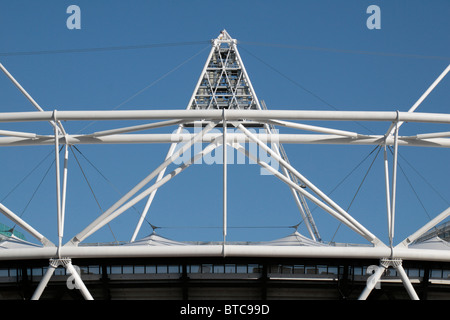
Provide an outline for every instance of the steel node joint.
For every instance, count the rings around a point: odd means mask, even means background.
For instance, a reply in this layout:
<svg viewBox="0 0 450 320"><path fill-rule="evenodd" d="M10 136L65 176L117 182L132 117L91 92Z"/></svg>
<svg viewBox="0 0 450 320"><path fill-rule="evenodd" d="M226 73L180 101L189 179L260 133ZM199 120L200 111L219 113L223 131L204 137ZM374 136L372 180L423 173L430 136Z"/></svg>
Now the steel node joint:
<svg viewBox="0 0 450 320"><path fill-rule="evenodd" d="M49 265L52 267L56 268L60 266L64 266L64 268L67 264L71 263L71 258L64 257L66 258L55 258L49 259Z"/></svg>
<svg viewBox="0 0 450 320"><path fill-rule="evenodd" d="M380 260L380 264L386 269L390 267L396 268L402 265L402 259L398 258L383 258Z"/></svg>

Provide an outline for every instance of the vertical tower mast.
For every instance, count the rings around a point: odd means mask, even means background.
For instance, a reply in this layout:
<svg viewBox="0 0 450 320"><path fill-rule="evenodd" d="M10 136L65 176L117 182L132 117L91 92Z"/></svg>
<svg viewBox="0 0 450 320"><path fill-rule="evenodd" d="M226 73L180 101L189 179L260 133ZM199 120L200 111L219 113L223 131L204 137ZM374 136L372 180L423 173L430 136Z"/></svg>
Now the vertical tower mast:
<svg viewBox="0 0 450 320"><path fill-rule="evenodd" d="M261 110L260 105L247 73L243 64L236 46L237 41L231 37L224 29L218 37L212 41L212 48L209 56L190 101L188 105L188 109L230 109Z"/></svg>
<svg viewBox="0 0 450 320"><path fill-rule="evenodd" d="M256 110L266 110L265 104L261 105L254 90L237 48L237 40L232 38L224 29L217 38L212 40L212 46L211 50L188 105L187 109L233 109ZM320 240L320 236L304 197L292 188L293 195L304 221L311 236L315 240ZM287 156L282 145L274 147L279 156L288 161ZM291 180L300 185L303 185L298 179L292 180L292 176L284 169L285 175ZM267 133L271 133L275 129L267 124L263 125Z"/></svg>

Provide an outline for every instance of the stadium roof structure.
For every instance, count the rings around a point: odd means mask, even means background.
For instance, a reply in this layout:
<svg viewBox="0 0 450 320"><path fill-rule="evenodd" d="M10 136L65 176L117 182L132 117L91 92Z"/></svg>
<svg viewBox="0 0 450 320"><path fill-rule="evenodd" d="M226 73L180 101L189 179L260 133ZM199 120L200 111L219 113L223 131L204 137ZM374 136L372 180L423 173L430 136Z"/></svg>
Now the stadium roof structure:
<svg viewBox="0 0 450 320"><path fill-rule="evenodd" d="M5 205L0 202L0 212L40 242L39 247L14 237L0 239L0 260L45 259L51 261L47 272L33 295L33 299L39 299L56 267L61 264L76 278L84 298L93 298L71 264L71 258L187 257L290 257L377 259L381 262L359 299L366 299L386 269L391 267L397 270L411 299L419 299L402 267L402 260L422 260L450 262L448 243L443 240L420 243L414 242L450 215L450 208L438 214L431 221L398 244L393 243L395 223L397 164L398 146L450 148L450 132L419 133L413 136L399 136L399 129L406 122L437 124L450 124L450 114L420 113L414 111L450 70L450 64L408 112L390 111L385 112L289 110L270 110L258 99L239 53L236 41L224 29L217 38L211 41L212 47L186 110L76 111L44 110L0 63L0 68L37 110L33 112L0 113L0 122L48 122L54 130L54 135L25 132L0 130L0 147L19 146L53 145L56 167L58 243L54 243ZM248 244L227 242L227 148L223 148L223 241L219 243L185 243L170 240L155 234L135 240L158 189L186 169L197 160L223 145L236 149L289 186L296 204L308 229L309 238L297 232L278 240ZM353 217L291 165L283 148L282 143L307 144L373 145L384 147L385 157L385 177L389 243L385 243ZM168 143L170 147L164 162L109 208L67 242L63 243L69 155L68 147L81 144L135 144ZM140 201L147 201L130 243L119 245L92 246L82 243L91 235ZM340 246L323 243L318 229L306 201L310 201L368 241L371 246ZM94 132L89 134L71 134L64 129L64 121L140 120L151 123ZM380 134L361 134L356 132L298 123L305 121L330 120L338 122L353 121L375 121L389 124L389 130ZM197 142L207 143L205 148L171 172L166 174L166 168ZM264 150L281 165L280 172L244 148L247 143L254 143ZM276 126L314 132L310 134L280 134L275 131ZM175 133L135 133L139 131L177 126ZM255 125L265 129L265 133L252 133L248 128ZM200 128L197 133L185 133L182 129L189 126ZM394 156L391 164L386 156L388 147L392 147ZM210 133L213 128L222 128L222 133ZM237 129L237 133L227 133L229 127ZM64 156L60 158L60 148L64 148Z"/></svg>

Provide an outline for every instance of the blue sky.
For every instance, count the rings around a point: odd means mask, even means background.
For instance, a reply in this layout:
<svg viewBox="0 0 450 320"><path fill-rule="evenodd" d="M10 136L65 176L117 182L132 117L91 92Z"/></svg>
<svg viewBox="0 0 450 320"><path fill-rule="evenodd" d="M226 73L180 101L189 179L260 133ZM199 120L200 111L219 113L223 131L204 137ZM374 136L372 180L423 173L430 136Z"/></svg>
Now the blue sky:
<svg viewBox="0 0 450 320"><path fill-rule="evenodd" d="M216 2L212 1L18 1L2 0L0 4L0 61L45 110L80 110L185 109L209 52L209 42L225 29L240 42L238 47L258 97L266 102L269 109L383 111L407 111L450 63L450 44L448 40L450 4L447 0L417 1L285 1L261 0ZM148 222L161 227L157 233L178 240L222 240L222 166L194 165L159 190L148 215ZM228 204L229 240L271 240L288 234L293 230L286 227L300 223L300 216L288 188L274 177L260 175L257 165L229 165ZM56 216L54 169L45 174L53 158L45 158L54 148L49 146L24 148L10 147L0 149L0 197L5 205L28 221L51 240L56 241ZM396 219L396 242L401 241L447 207L450 199L447 149L400 148L402 170L399 174L399 194ZM162 162L168 149L168 145L143 145L119 146L81 145L76 155L103 211ZM373 150L374 146L285 145L291 164L327 194ZM349 211L372 232L386 242L386 217L382 154L379 154ZM65 237L66 242L96 217L101 211L71 153ZM310 206L324 241L366 242L325 213ZM86 241L129 240L137 221L137 212L130 210ZM2 73L0 77L0 112L34 111L33 107ZM349 206L373 159L373 153L331 196L345 209ZM448 113L450 79L448 75L421 105L417 111ZM389 125L376 123L332 123L333 127L367 133L384 134ZM66 131L87 133L113 127L116 123L64 123ZM52 134L49 123L30 124L1 124L0 129ZM74 4L81 8L81 30L68 30L66 8ZM366 8L377 4L381 10L381 30L368 30ZM432 127L405 123L399 135L436 131L449 131L448 126ZM43 163L12 194L7 193L43 159ZM138 237L148 235L152 230L146 222ZM83 155L109 180L104 179L85 159ZM6 218L0 216L0 223L11 224ZM302 223L298 231L308 235Z"/></svg>

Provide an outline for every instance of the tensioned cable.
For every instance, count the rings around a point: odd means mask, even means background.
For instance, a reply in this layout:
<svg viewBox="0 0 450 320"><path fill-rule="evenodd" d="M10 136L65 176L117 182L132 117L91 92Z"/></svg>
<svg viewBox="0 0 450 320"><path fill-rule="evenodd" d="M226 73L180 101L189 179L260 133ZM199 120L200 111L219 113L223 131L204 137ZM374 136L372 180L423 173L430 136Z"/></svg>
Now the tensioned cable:
<svg viewBox="0 0 450 320"><path fill-rule="evenodd" d="M450 60L450 57L444 56L434 56L414 54L408 54L385 52L381 52L358 50L352 50L331 48L310 46L290 45L275 43L249 42L250 41L238 41L238 43L242 43L247 45L260 46L274 47L287 48L301 50L319 51L339 53L359 54L366 55L388 56L391 57L414 58L422 59L445 60Z"/></svg>
<svg viewBox="0 0 450 320"><path fill-rule="evenodd" d="M378 150L374 158L360 184L356 192L347 209L347 213L349 211L354 201L362 186L372 167L374 163L377 158L379 153L381 150L381 146L378 146Z"/></svg>
<svg viewBox="0 0 450 320"><path fill-rule="evenodd" d="M104 180L108 182L113 189L118 193L119 193L118 189L114 186L112 182L98 169L98 167L93 164L75 145L70 146L73 147L88 163L101 175Z"/></svg>
<svg viewBox="0 0 450 320"><path fill-rule="evenodd" d="M101 212L103 213L103 210L99 202L97 197L94 192L90 183L79 161L75 153L72 148L72 146L69 146L79 167L90 190ZM109 223L108 222L108 226L113 236L115 242L117 242L117 240L111 227Z"/></svg>
<svg viewBox="0 0 450 320"><path fill-rule="evenodd" d="M75 153L72 149L72 146L69 146L79 167L84 177L86 182L87 182L88 186L91 191L96 202L98 206L101 211L102 213L103 211L103 210L93 190L91 185L88 180L86 175Z"/></svg>
<svg viewBox="0 0 450 320"><path fill-rule="evenodd" d="M256 56L248 50L240 46L245 51L256 59L277 73L291 82L316 98L328 106L336 110L339 110L316 94L286 75L277 69L260 58Z"/></svg>
<svg viewBox="0 0 450 320"><path fill-rule="evenodd" d="M410 163L403 155L399 153L399 155L413 170L434 192L448 205L450 205L450 203L427 179Z"/></svg>
<svg viewBox="0 0 450 320"><path fill-rule="evenodd" d="M153 229L221 229L224 227L222 226L157 226L150 224ZM294 228L297 226L227 226L227 228L234 229L279 229Z"/></svg>
<svg viewBox="0 0 450 320"><path fill-rule="evenodd" d="M426 208L424 204L420 198L413 185L403 169L400 163L397 163L397 164L406 180L411 188L417 199L425 212L429 219L430 221L431 219L431 217ZM391 154L393 154L391 147L389 147ZM399 152L398 154L400 154Z"/></svg>
<svg viewBox="0 0 450 320"><path fill-rule="evenodd" d="M55 160L53 160L51 164L46 171L43 177L39 183L37 187L33 193L31 197L24 208L19 216L22 217L25 212L36 194L49 172L55 162Z"/></svg>
<svg viewBox="0 0 450 320"><path fill-rule="evenodd" d="M372 154L374 152L379 148L381 147L378 145L363 159L355 166L353 170L351 170L336 186L326 195L331 195L340 185L362 165Z"/></svg>
<svg viewBox="0 0 450 320"><path fill-rule="evenodd" d="M268 67L272 70L280 75L300 88L306 92L310 94L320 101L333 109L337 111L339 111L339 109L334 106L313 92L297 82L277 69L260 58L256 56L248 50L244 48L241 46L242 49ZM368 131L374 134L374 132L370 129L360 123L356 121L353 121L357 124Z"/></svg>
<svg viewBox="0 0 450 320"><path fill-rule="evenodd" d="M328 193L327 192L327 196L330 196L340 185L358 169L370 156L375 150L381 146L376 146L373 150L360 161L344 178ZM295 226L291 226L296 229L306 220L303 217L302 220ZM319 206L315 206L314 208L310 210L311 213L315 211L318 207Z"/></svg>
<svg viewBox="0 0 450 320"><path fill-rule="evenodd" d="M197 45L210 43L210 40L202 40L198 41L187 41L183 42L161 43L145 44L139 45L117 46L99 47L83 48L65 49L45 50L10 52L0 52L0 56L25 56L32 55L55 54L78 53L100 52L126 50L158 48ZM339 53L359 54L364 55L372 55L411 58L441 60L450 60L450 57L444 56L436 56L413 54L408 54L387 52L383 52L359 50L341 49L325 47L290 45L278 43L269 43L246 41L239 40L237 44L241 44L253 46L275 47L311 51L319 51Z"/></svg>
<svg viewBox="0 0 450 320"><path fill-rule="evenodd" d="M377 146L378 150L368 169L365 174L352 199L348 207L347 208L346 212L349 212L350 209L356 198L356 197L361 189L374 163L377 158L379 153L381 150L381 145ZM339 229L342 224L342 222L340 222L330 242L334 242L333 241Z"/></svg>
<svg viewBox="0 0 450 320"><path fill-rule="evenodd" d="M185 60L174 68L157 79L147 86L140 90L136 93L130 97L125 100L113 109L114 110L118 109L126 103L133 99L138 95L145 91L169 75L177 70L185 64L187 63L196 57L204 51L210 47L206 47L204 48L203 48L198 52L192 56Z"/></svg>
<svg viewBox="0 0 450 320"><path fill-rule="evenodd" d="M29 173L24 176L24 178L15 185L0 201L1 202L2 202L8 198L15 190L31 176L44 162L54 151L52 151L46 155Z"/></svg>
<svg viewBox="0 0 450 320"><path fill-rule="evenodd" d="M100 175L116 192L117 194L121 194L117 187L101 172L99 168L92 163L75 145L72 145L73 148L90 164ZM132 206L133 209L139 214L140 214L138 210L137 210L135 206ZM152 226L148 220L146 218L145 221L151 226Z"/></svg>
<svg viewBox="0 0 450 320"><path fill-rule="evenodd" d="M210 43L210 40L204 40L202 41L178 42L168 43L144 44L140 45L118 46L101 47L91 48L69 49L49 50L33 51L11 52L0 52L0 56L27 56L32 55L55 54L78 53L98 52L113 51L123 50L146 49L153 48L172 47L177 46L198 45L203 44Z"/></svg>
<svg viewBox="0 0 450 320"><path fill-rule="evenodd" d="M347 175L343 178L337 184L331 191L327 193L327 196L329 196L341 185L366 161L372 154L372 153L376 151L380 146L379 145L374 147L374 149L370 151L370 153L365 156ZM310 211L312 212L318 208L317 206Z"/></svg>
<svg viewBox="0 0 450 320"><path fill-rule="evenodd" d="M432 219L429 213L421 199L413 186L413 185L408 177L400 164L398 162L398 166L416 197L426 214L429 220L431 221ZM448 204L449 204L449 202L441 196L441 195L414 167L399 153L398 153L403 160L424 180L442 199L442 200ZM435 226L431 229L438 230L438 226ZM390 153L393 154L393 152L389 146Z"/></svg>
<svg viewBox="0 0 450 320"><path fill-rule="evenodd" d="M112 109L113 110L115 110L121 107L126 103L130 101L159 82L165 78L169 75L177 70L190 61L196 57L204 51L210 47L205 47L195 54L189 58L185 60L174 68L157 79L131 96ZM84 130L96 122L97 121L93 121L77 132Z"/></svg>
<svg viewBox="0 0 450 320"><path fill-rule="evenodd" d="M423 202L422 201L419 196L412 184L409 178L408 177L400 164L398 164L398 166L403 174L406 180L411 188L417 199L421 205L429 219L431 222L431 217Z"/></svg>
<svg viewBox="0 0 450 320"><path fill-rule="evenodd" d="M379 145L374 148L348 173L331 191L327 193L327 196L329 196L343 183L368 159L372 154L372 153L376 151L380 146ZM312 214L315 210L320 207L316 206L314 208L310 210ZM303 218L302 220L298 225L298 226L305 221L304 220ZM338 228L339 230L339 226L340 226L339 224Z"/></svg>
<svg viewBox="0 0 450 320"><path fill-rule="evenodd" d="M36 194L40 188L43 182L47 176L50 170L53 166L55 162L55 158L48 168L35 189L32 195L28 201L26 205L19 215L19 217L23 217L23 216L34 198ZM31 174L33 172L47 159L49 155L53 153L53 151L52 151L28 174L25 178L28 178ZM10 230L14 230L17 225L18 224L14 224L14 226ZM23 182L26 179L22 179L22 180L19 184ZM59 151L60 153L63 148L62 146ZM9 195L12 191L8 194ZM6 199L6 198L7 197L3 198Z"/></svg>

